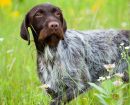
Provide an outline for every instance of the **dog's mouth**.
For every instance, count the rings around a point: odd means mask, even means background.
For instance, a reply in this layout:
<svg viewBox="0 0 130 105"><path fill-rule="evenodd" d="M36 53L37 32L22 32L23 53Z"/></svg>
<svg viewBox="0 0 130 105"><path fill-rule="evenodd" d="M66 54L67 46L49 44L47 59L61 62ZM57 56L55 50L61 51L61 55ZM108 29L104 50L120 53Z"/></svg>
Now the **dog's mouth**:
<svg viewBox="0 0 130 105"><path fill-rule="evenodd" d="M57 36L59 35L53 34L51 35L47 35L46 39L45 37L45 42L49 40L56 40L61 39Z"/></svg>
<svg viewBox="0 0 130 105"><path fill-rule="evenodd" d="M63 37L63 33L59 31L60 32L55 33L47 32L49 33L41 31L39 35L39 36L38 40L42 43L46 44L53 47L54 46L58 46L56 45L60 42L58 41L65 39Z"/></svg>
<svg viewBox="0 0 130 105"><path fill-rule="evenodd" d="M59 35L53 34L52 35L48 35L45 39L44 42L51 46L57 45L60 39L58 36Z"/></svg>

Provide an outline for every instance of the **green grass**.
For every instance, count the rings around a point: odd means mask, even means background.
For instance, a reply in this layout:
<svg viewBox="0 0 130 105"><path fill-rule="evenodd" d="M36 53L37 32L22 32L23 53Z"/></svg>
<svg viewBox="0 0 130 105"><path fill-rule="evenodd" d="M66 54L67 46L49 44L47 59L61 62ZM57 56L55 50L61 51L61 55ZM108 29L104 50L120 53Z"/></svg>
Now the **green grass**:
<svg viewBox="0 0 130 105"><path fill-rule="evenodd" d="M50 97L43 91L39 87L41 84L38 78L36 68L36 53L33 40L30 44L32 45L28 46L26 41L23 41L20 37L20 26L24 17L28 10L32 8L34 5L46 2L50 2L58 6L62 9L65 18L67 22L68 28L69 29L83 30L98 29L116 28L117 29L130 29L130 0L67 0L47 0L49 1L43 0L13 0L12 6L6 7L0 7L0 38L4 38L4 40L0 42L0 105L49 105ZM94 93L101 94L100 92L95 89L93 89L85 93L74 100L68 105L101 105L101 100ZM122 105L130 105L129 98L130 100L130 88L126 87L116 93L123 91L122 99L124 100ZM11 13L17 10L21 14L17 17L11 17ZM114 105L115 101L111 96L107 101L110 105ZM106 89L111 87L109 86L105 87L106 85L103 87ZM110 92L111 93L112 89Z"/></svg>

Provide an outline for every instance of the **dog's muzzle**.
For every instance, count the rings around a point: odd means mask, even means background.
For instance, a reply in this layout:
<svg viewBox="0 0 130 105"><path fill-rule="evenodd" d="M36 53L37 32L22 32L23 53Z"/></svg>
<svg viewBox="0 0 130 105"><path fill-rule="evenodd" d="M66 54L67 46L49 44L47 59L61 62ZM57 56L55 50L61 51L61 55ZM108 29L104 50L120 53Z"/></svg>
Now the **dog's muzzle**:
<svg viewBox="0 0 130 105"><path fill-rule="evenodd" d="M58 22L54 21L50 21L52 22L48 22L47 27L48 28L43 28L40 32L38 40L43 43L44 43L48 44L52 46L53 45L57 45L59 41L64 39L64 35L63 30Z"/></svg>

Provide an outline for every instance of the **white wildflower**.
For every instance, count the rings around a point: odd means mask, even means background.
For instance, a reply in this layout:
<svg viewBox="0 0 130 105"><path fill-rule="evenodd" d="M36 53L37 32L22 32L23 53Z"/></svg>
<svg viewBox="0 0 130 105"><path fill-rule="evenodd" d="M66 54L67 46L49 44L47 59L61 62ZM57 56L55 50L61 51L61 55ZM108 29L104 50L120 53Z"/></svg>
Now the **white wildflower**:
<svg viewBox="0 0 130 105"><path fill-rule="evenodd" d="M120 80L117 80L113 82L113 85L117 87L122 85L124 83Z"/></svg>
<svg viewBox="0 0 130 105"><path fill-rule="evenodd" d="M120 45L120 46L124 46L124 45L123 41Z"/></svg>
<svg viewBox="0 0 130 105"><path fill-rule="evenodd" d="M110 79L112 77L110 76L106 76L107 79Z"/></svg>
<svg viewBox="0 0 130 105"><path fill-rule="evenodd" d="M108 65L105 64L104 66L108 72L114 71L112 70L115 68L115 64L106 64Z"/></svg>
<svg viewBox="0 0 130 105"><path fill-rule="evenodd" d="M102 81L99 79L97 79L97 81Z"/></svg>
<svg viewBox="0 0 130 105"><path fill-rule="evenodd" d="M125 49L128 50L130 49L130 46L126 46Z"/></svg>
<svg viewBox="0 0 130 105"><path fill-rule="evenodd" d="M120 77L120 78L124 77L124 73L116 73L115 76Z"/></svg>
<svg viewBox="0 0 130 105"><path fill-rule="evenodd" d="M98 77L100 78L96 80L98 81L102 81L105 80L105 77Z"/></svg>

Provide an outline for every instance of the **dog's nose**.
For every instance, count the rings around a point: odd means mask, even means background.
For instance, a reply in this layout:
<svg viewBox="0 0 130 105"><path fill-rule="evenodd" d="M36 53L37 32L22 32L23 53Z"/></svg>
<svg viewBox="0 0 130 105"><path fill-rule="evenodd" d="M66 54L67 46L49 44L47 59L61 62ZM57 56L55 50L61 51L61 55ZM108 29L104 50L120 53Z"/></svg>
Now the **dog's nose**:
<svg viewBox="0 0 130 105"><path fill-rule="evenodd" d="M48 25L49 28L52 29L58 29L59 25L59 23L57 22L49 22Z"/></svg>

